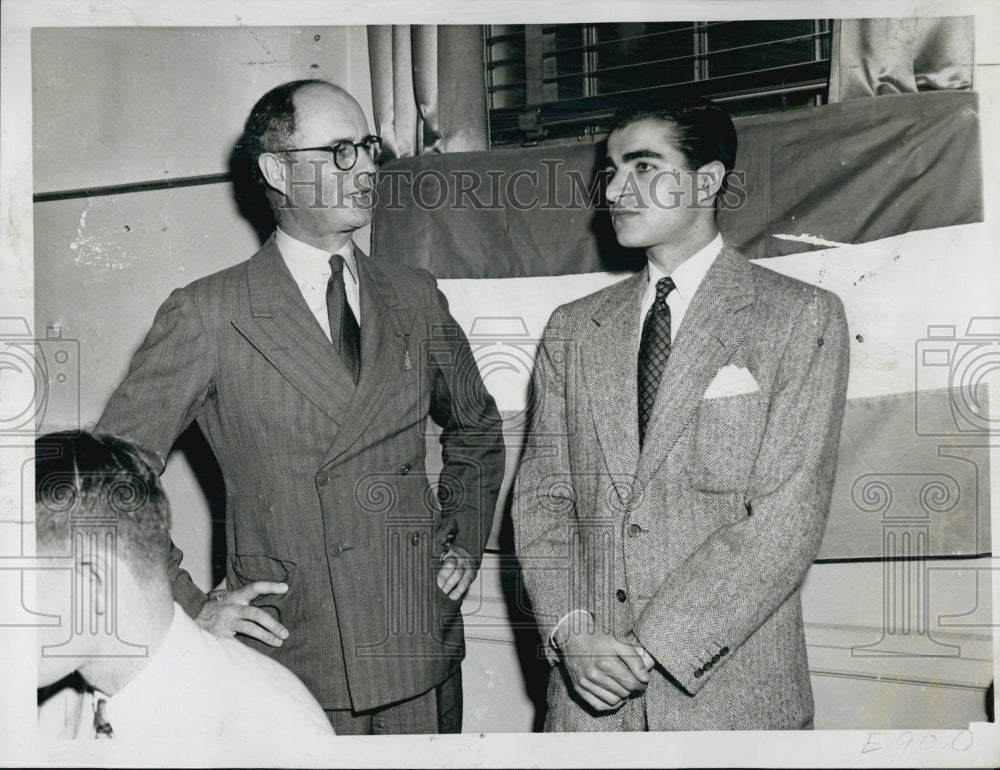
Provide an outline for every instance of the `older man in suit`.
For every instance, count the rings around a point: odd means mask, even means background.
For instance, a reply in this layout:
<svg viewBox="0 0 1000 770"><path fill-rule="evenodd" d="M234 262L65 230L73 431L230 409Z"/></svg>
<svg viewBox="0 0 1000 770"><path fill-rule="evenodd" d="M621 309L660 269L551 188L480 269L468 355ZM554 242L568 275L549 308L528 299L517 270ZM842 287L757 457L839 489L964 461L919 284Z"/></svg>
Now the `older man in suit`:
<svg viewBox="0 0 1000 770"><path fill-rule="evenodd" d="M548 688L547 730L797 729L812 726L813 706L798 590L819 548L829 507L848 371L847 329L841 303L833 294L752 264L722 241L716 223L717 203L735 159L736 132L724 110L700 99L638 103L620 113L607 145L611 216L619 243L645 249L648 267L630 278L554 311L536 361L534 384L537 408L518 476L514 506L517 552L553 671Z"/></svg>
<svg viewBox="0 0 1000 770"><path fill-rule="evenodd" d="M256 165L277 219L277 231L250 260L174 291L161 308L96 429L148 447L163 462L178 434L196 419L221 466L227 490L227 588L207 597L180 567L181 553L173 551L173 593L186 611L219 636L235 634L285 664L309 686L339 734L457 732L461 725L460 665L464 650L460 602L472 579L488 533L503 470L503 444L499 414L481 379L466 339L429 273L366 257L353 245L352 233L371 222L372 186L381 140L370 134L362 109L345 91L325 81L305 80L284 84L262 96L245 125L245 148ZM430 494L424 465L427 416L440 424L443 461L437 496Z"/></svg>

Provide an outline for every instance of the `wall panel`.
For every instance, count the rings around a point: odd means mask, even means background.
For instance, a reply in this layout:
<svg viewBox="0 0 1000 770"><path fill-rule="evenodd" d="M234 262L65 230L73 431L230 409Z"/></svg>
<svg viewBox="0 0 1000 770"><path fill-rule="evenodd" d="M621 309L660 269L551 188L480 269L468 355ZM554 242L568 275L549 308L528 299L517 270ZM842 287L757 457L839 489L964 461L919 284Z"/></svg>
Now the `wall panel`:
<svg viewBox="0 0 1000 770"><path fill-rule="evenodd" d="M226 172L232 147L255 100L271 87L297 78L318 76L349 87L350 27L300 27L126 28L36 28L32 33L34 164L34 189L36 193Z"/></svg>

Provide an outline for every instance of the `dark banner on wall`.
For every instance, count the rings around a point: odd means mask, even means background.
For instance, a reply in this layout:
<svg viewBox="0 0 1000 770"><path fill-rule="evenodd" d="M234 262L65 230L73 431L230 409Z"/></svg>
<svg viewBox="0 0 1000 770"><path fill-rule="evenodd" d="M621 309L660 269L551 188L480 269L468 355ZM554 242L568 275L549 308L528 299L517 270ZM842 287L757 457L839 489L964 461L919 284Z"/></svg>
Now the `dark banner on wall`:
<svg viewBox="0 0 1000 770"><path fill-rule="evenodd" d="M937 92L885 96L736 119L740 142L735 172L721 207L719 220L724 236L751 258L773 257L848 243L862 243L910 231L983 221L978 96L968 92ZM380 173L373 234L374 255L426 268L439 278L494 278L561 275L635 268L644 262L641 254L617 246L597 180L603 161L603 144L585 143L423 156L392 161Z"/></svg>

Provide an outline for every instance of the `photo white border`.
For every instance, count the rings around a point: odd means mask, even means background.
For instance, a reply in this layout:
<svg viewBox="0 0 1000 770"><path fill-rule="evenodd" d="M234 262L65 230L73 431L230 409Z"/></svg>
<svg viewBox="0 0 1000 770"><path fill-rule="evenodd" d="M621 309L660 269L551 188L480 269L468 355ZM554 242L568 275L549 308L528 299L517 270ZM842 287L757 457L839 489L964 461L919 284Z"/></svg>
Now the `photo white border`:
<svg viewBox="0 0 1000 770"><path fill-rule="evenodd" d="M188 747L179 739L166 745L131 745L127 742L49 743L35 741L33 630L0 628L0 766L28 764L320 766L394 767L545 766L616 767L657 766L769 766L858 767L923 766L950 767L995 766L1000 758L1000 735L996 724L974 723L967 732L948 730L821 731L786 733L670 733L614 735L475 735L385 738L340 738L251 749L225 741ZM870 0L863 2L803 2L799 0L702 0L698 2L646 2L584 3L565 0L489 2L450 0L419 2L291 0L281 4L267 0L91 0L4 0L0 8L0 271L0 315L33 318L32 159L30 29L36 26L275 26L397 23L474 23L711 18L886 17L976 14L976 74L1000 64L996 34L1000 27L1000 3ZM6 513L0 518L0 543L10 540L20 506L21 464L30 458L30 447L0 446L0 504ZM983 91L975 87L993 120L982 127L986 209L992 244L1000 244L997 234L997 138L998 89ZM1000 500L1000 473L992 473L991 500ZM1000 608L994 603L993 625L1000 626ZM972 739L966 751L947 748L957 740L956 747ZM1000 647L994 636L994 671ZM993 592L996 597L1000 583L995 569ZM994 553L1000 535L993 527ZM0 597L0 601L19 601L19 597Z"/></svg>

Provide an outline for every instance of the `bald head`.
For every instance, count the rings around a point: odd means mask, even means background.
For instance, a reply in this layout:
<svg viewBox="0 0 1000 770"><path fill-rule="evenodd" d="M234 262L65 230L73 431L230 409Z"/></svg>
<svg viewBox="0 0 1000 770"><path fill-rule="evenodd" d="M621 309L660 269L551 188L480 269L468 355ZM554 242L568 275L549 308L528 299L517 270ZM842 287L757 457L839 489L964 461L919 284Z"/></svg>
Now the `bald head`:
<svg viewBox="0 0 1000 770"><path fill-rule="evenodd" d="M367 121L358 102L343 88L325 81L310 81L295 90L292 96L295 118L295 124L291 138L295 141L295 133L303 130L303 121L327 111L335 114L342 120L358 123L367 131Z"/></svg>
<svg viewBox="0 0 1000 770"><path fill-rule="evenodd" d="M243 145L249 159L256 165L261 154L272 153L291 146L297 126L297 117L302 108L299 96L306 94L306 108L313 103L324 98L361 112L360 107L350 94L340 87L326 81L315 79L303 79L282 84L265 93L253 107L245 125Z"/></svg>

